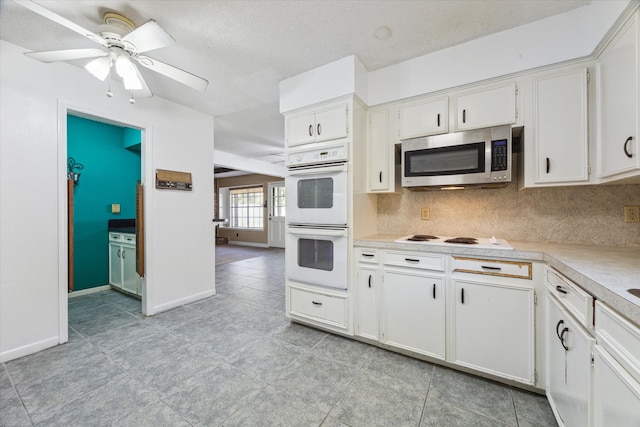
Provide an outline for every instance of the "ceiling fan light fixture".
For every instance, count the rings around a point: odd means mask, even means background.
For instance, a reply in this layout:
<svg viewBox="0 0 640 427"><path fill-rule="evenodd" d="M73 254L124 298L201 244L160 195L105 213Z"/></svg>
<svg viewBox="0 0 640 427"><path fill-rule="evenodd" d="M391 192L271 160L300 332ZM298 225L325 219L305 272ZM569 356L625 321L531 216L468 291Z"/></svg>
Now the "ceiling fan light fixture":
<svg viewBox="0 0 640 427"><path fill-rule="evenodd" d="M109 56L100 57L93 60L86 64L84 68L92 74L93 76L102 81L104 81L109 73L110 67L111 66Z"/></svg>
<svg viewBox="0 0 640 427"><path fill-rule="evenodd" d="M128 57L124 55L119 55L115 62L115 66L117 74L123 79L124 83L125 89L130 90L138 90L142 89L142 84L139 79L137 75L137 71L134 65Z"/></svg>

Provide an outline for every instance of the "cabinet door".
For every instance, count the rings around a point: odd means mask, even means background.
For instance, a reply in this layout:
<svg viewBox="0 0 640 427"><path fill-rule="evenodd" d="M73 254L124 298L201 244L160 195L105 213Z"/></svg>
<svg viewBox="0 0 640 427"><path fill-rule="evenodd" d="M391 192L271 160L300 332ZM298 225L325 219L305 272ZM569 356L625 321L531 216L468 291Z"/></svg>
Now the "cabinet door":
<svg viewBox="0 0 640 427"><path fill-rule="evenodd" d="M597 98L598 132L597 144L598 154L598 177L605 178L618 174L640 170L639 113L640 96L638 63L639 59L639 28L640 12L636 12L628 24L624 26L619 35L605 51L597 62Z"/></svg>
<svg viewBox="0 0 640 427"><path fill-rule="evenodd" d="M122 250L121 246L116 244L109 244L109 281L110 285L120 288L122 288L122 257L121 259Z"/></svg>
<svg viewBox="0 0 640 427"><path fill-rule="evenodd" d="M378 301L376 295L378 284L378 269L374 266L360 266L358 269L358 277L356 307L356 334L360 336L375 340L379 340Z"/></svg>
<svg viewBox="0 0 640 427"><path fill-rule="evenodd" d="M461 280L453 280L454 296L453 311L452 361L465 366L529 384L534 384L534 291L529 288L487 283L469 282Z"/></svg>
<svg viewBox="0 0 640 427"><path fill-rule="evenodd" d="M504 86L460 96L457 99L457 130L466 130L515 123L516 119L516 87L515 82Z"/></svg>
<svg viewBox="0 0 640 427"><path fill-rule="evenodd" d="M404 104L400 108L400 139L406 139L443 133L448 132L448 98L432 101L422 100Z"/></svg>
<svg viewBox="0 0 640 427"><path fill-rule="evenodd" d="M135 247L129 246L122 246L121 258L122 260L122 288L127 291L138 295L135 251Z"/></svg>
<svg viewBox="0 0 640 427"><path fill-rule="evenodd" d="M341 105L328 107L325 109L321 109L316 112L315 124L316 142L333 140L347 137L348 133L347 118L347 104L339 104Z"/></svg>
<svg viewBox="0 0 640 427"><path fill-rule="evenodd" d="M640 422L640 382L626 371L604 348L596 345L594 356L594 426L599 427L613 426L620 427L627 427L638 426Z"/></svg>
<svg viewBox="0 0 640 427"><path fill-rule="evenodd" d="M400 348L442 359L445 357L445 304L444 279L440 277L433 277L416 273L390 271L386 270L384 276L382 304L383 318L382 342Z"/></svg>
<svg viewBox="0 0 640 427"><path fill-rule="evenodd" d="M389 190L390 175L389 164L389 157L390 153L389 142L389 109L383 109L369 112L369 129L367 143L368 173L368 191L384 191Z"/></svg>
<svg viewBox="0 0 640 427"><path fill-rule="evenodd" d="M569 426L589 426L591 417L591 394L592 380L591 353L594 342L593 337L577 324L574 318L562 308L555 298L547 294L547 320L546 324L547 350L547 396L557 415L561 418L562 424Z"/></svg>
<svg viewBox="0 0 640 427"><path fill-rule="evenodd" d="M534 164L535 183L560 183L583 182L588 180L588 155L587 90L587 72L586 67L556 75L535 79L534 114Z"/></svg>
<svg viewBox="0 0 640 427"><path fill-rule="evenodd" d="M307 112L287 117L286 122L286 133L287 131L286 139L288 146L294 146L315 141L316 134L315 114L314 112Z"/></svg>

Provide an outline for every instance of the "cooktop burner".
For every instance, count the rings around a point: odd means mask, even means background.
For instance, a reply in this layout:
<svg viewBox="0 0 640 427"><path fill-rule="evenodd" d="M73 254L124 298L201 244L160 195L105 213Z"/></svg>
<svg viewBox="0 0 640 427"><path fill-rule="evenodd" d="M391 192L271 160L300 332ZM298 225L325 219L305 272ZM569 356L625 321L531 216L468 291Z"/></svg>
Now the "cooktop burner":
<svg viewBox="0 0 640 427"><path fill-rule="evenodd" d="M426 235L408 235L395 241L401 243L409 243L419 245L454 246L472 246L479 249L496 249L513 250L514 248L505 240L493 237L489 238L457 237Z"/></svg>
<svg viewBox="0 0 640 427"><path fill-rule="evenodd" d="M449 243L470 244L478 244L478 242L476 238L468 237L456 237L450 239L444 240L444 242Z"/></svg>
<svg viewBox="0 0 640 427"><path fill-rule="evenodd" d="M437 236L427 235L414 235L412 236L407 238L406 240L411 241L427 241L437 239L439 238Z"/></svg>

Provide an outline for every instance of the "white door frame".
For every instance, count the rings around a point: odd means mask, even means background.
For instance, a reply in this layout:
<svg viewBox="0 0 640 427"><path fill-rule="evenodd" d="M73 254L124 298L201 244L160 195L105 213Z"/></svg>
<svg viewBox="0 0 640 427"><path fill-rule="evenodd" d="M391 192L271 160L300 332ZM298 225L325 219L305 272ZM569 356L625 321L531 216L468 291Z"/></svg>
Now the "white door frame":
<svg viewBox="0 0 640 427"><path fill-rule="evenodd" d="M58 136L57 140L58 164L58 281L59 292L58 305L58 336L60 345L68 341L68 260L67 255L68 243L67 176L67 115L70 113L93 120L139 129L142 133L141 142L141 183L151 182L145 179L147 172L152 170L151 165L152 154L150 141L151 135L151 126L132 123L120 117L114 117L112 113L105 111L98 111L82 106L58 100ZM147 305L150 301L147 290L150 288L149 281L145 278L146 283L145 290L142 294L142 311L145 315L147 311ZM149 206L147 195L151 193L145 184L144 194L146 205ZM145 210L145 225L148 230L150 215ZM145 234L145 249L150 246L146 244L148 239ZM147 252L145 255L148 266L149 253Z"/></svg>

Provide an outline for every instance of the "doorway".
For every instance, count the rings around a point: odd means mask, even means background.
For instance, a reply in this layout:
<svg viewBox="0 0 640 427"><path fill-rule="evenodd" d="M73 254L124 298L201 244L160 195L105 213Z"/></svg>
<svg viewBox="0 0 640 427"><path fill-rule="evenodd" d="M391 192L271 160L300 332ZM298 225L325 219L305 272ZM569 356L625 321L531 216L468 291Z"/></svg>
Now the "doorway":
<svg viewBox="0 0 640 427"><path fill-rule="evenodd" d="M136 129L139 133L139 156L137 161L139 166L138 179L144 184L145 161L151 157L144 151L149 149L149 145L146 140L149 136L145 127L111 118L102 113L88 112L85 108L81 108L60 102L58 106L58 207L58 228L59 238L58 277L59 289L58 308L59 318L58 316L59 343L64 343L68 341L69 306L69 276L73 276L73 272L69 267L69 246L73 244L69 237L70 226L69 221L68 188L74 185L69 185L68 174L69 165L68 144L69 129L67 121L70 116L122 128ZM83 170L78 178L78 185L82 185L87 177L88 169ZM143 291L141 304L142 314L146 313L147 295ZM106 204L102 203L101 210L112 209L112 203ZM142 288L147 289L145 278L141 278ZM105 246L108 250L108 238L103 236ZM117 165L111 165L113 172L118 173ZM74 159L78 164L83 162L79 159ZM79 194L74 190L76 198ZM79 254L77 246L75 253ZM75 226L73 231L78 232Z"/></svg>
<svg viewBox="0 0 640 427"><path fill-rule="evenodd" d="M72 295L101 291L125 282L136 285L134 252L129 250L135 241L136 193L136 184L141 178L141 142L142 132L138 129L107 123L69 114L67 118L67 175L72 178L69 195L73 194L73 206L69 205L69 249L75 248L75 255L70 251L69 277L73 282ZM139 295L137 286L127 286L127 290ZM117 252L112 249L115 237L119 246ZM123 272L129 280L122 281ZM108 233L117 230L117 236Z"/></svg>
<svg viewBox="0 0 640 427"><path fill-rule="evenodd" d="M285 248L285 232L286 234L285 217L286 199L285 184L283 180L278 182L268 182L268 246L270 247Z"/></svg>

